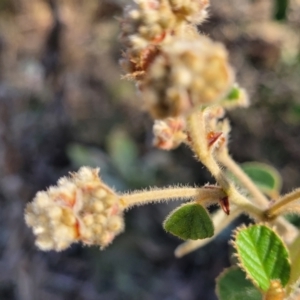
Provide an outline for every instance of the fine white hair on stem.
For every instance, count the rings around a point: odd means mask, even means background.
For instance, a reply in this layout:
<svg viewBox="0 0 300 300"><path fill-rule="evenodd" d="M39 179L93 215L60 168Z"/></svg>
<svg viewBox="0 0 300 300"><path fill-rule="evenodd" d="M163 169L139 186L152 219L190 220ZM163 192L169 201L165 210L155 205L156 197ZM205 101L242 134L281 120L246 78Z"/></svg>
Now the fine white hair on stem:
<svg viewBox="0 0 300 300"><path fill-rule="evenodd" d="M140 191L133 191L133 192L121 195L121 199L123 203L125 210L133 206L156 202L171 200L185 200L194 198L198 200L202 198L205 199L219 199L225 196L225 195L221 188L217 186L213 186L213 188L204 187L202 188L197 188L182 186L174 186L166 188L160 189L156 188L148 189Z"/></svg>

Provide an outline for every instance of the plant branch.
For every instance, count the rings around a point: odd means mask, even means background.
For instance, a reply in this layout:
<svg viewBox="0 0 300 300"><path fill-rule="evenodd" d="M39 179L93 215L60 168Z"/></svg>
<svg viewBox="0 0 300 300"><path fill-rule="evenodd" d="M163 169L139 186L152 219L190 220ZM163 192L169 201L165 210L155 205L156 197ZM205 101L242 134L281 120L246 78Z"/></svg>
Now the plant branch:
<svg viewBox="0 0 300 300"><path fill-rule="evenodd" d="M206 138L206 133L203 113L197 111L188 116L187 121L188 130L191 140L191 146L200 162L202 162L207 168L215 178L218 184L222 187L224 191L231 201L241 209L257 219L263 221L265 220L265 216L260 208L255 205L249 201L246 197L239 193L235 187L232 183L228 181L224 173L220 167L215 160L211 152L209 151Z"/></svg>
<svg viewBox="0 0 300 300"><path fill-rule="evenodd" d="M215 199L217 201L224 196L224 192L220 187L216 186L208 186L203 188L181 187L172 187L160 189L154 189L142 191L134 191L128 194L121 195L121 200L123 203L124 209L127 209L133 206L151 203L154 202L159 202L163 200L184 200L192 198L196 198L197 202L205 201Z"/></svg>
<svg viewBox="0 0 300 300"><path fill-rule="evenodd" d="M270 202L260 191L257 187L248 176L244 172L240 167L231 157L228 152L226 148L222 153L218 153L218 158L221 164L228 168L235 176L239 178L240 181L248 191L252 194L254 202L261 207L261 210L265 209ZM278 232L282 235L284 239L287 243L291 243L295 238L298 232L298 229L286 220L284 218L280 217L274 220L275 216L272 216L268 210L264 212L265 217L264 219L277 227Z"/></svg>
<svg viewBox="0 0 300 300"><path fill-rule="evenodd" d="M285 195L275 202L270 208L266 210L265 214L270 218L276 218L285 208L287 206L293 202L298 201L300 200L300 188L297 189Z"/></svg>
<svg viewBox="0 0 300 300"><path fill-rule="evenodd" d="M190 114L187 118L187 126L189 135L190 135L191 142L190 146L202 163L202 160L209 156L209 153L207 143L205 126L204 119L204 115L202 111L200 110L196 110L196 111Z"/></svg>
<svg viewBox="0 0 300 300"><path fill-rule="evenodd" d="M259 189L248 176L241 168L232 158L229 154L227 148L225 148L221 150L223 151L218 152L217 158L222 165L223 165L234 174L245 188L250 192L253 197L253 201L257 204L266 208L269 202L267 198Z"/></svg>

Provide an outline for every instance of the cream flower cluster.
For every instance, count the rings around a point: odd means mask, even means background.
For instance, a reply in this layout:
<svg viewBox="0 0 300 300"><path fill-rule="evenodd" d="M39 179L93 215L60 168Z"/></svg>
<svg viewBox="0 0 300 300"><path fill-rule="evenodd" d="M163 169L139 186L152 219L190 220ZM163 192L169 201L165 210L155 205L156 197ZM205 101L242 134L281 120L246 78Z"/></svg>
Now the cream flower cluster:
<svg viewBox="0 0 300 300"><path fill-rule="evenodd" d="M87 245L98 245L102 248L106 247L124 228L123 213L122 206L119 197L101 181L98 175L100 169L92 169L87 167L83 167L76 173L72 173L70 177L65 177L60 179L57 186L51 187L46 191L38 192L32 202L27 205L25 215L25 219L28 226L32 228L36 238L36 245L43 250L54 250L58 251L63 250L70 246L72 243L80 241Z"/></svg>
<svg viewBox="0 0 300 300"><path fill-rule="evenodd" d="M174 36L180 32L181 26L185 26L187 22L193 24L198 24L203 21L207 14L208 0L134 0L134 4L126 8L123 19L121 21L121 41L127 46L135 49L146 48L150 43L158 44L168 35Z"/></svg>
<svg viewBox="0 0 300 300"><path fill-rule="evenodd" d="M153 134L154 136L153 145L158 148L165 150L169 150L177 148L181 143L186 141L187 137L185 130L186 129L185 118L168 118L164 120L155 120L153 128Z"/></svg>
<svg viewBox="0 0 300 300"><path fill-rule="evenodd" d="M197 28L191 23L201 23L206 15L206 9L208 6L208 0L135 0L133 5L127 7L123 18L120 22L121 26L121 32L120 39L126 48L123 54L123 58L121 61L121 65L126 73L125 77L138 81L142 80L148 67L156 55L159 46L167 43L175 37L180 36L191 36L195 37L197 34Z"/></svg>
<svg viewBox="0 0 300 300"><path fill-rule="evenodd" d="M218 103L224 98L231 88L234 82L233 72L228 63L228 56L226 51L222 45L214 42L205 36L199 36L199 38L194 40L187 40L183 39L175 40L161 49L161 55L154 60L141 87L147 108L155 119L165 118L170 116L175 117L188 112L193 108L202 105L209 105Z"/></svg>
<svg viewBox="0 0 300 300"><path fill-rule="evenodd" d="M176 25L176 17L172 12L168 0L141 0L135 1L134 5L128 6L125 12L123 20L121 22L121 40L125 45L134 49L139 49L147 47L150 43L159 43L166 35L172 33L170 32Z"/></svg>
<svg viewBox="0 0 300 300"><path fill-rule="evenodd" d="M121 22L121 40L125 47L121 64L126 73L125 77L136 81L138 90L143 100L143 106L151 114L154 119L165 119L171 117L187 116L196 107L219 104L223 105L222 101L234 86L234 73L228 62L228 55L226 50L221 44L214 42L206 36L199 34L196 25L202 22L205 18L209 4L209 0L135 0L133 5L128 7ZM231 106L241 105L241 101L230 101Z"/></svg>

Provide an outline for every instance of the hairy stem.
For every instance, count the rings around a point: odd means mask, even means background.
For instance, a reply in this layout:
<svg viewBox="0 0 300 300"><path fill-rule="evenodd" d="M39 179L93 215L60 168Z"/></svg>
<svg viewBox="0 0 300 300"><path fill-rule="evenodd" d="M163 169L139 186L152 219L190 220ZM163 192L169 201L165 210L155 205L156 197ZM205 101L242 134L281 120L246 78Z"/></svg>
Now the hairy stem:
<svg viewBox="0 0 300 300"><path fill-rule="evenodd" d="M241 209L245 211L255 218L259 220L264 220L265 216L260 208L250 202L246 197L239 193L233 184L227 180L226 176L220 167L215 160L211 152L209 151L206 138L206 133L204 120L204 116L202 112L195 112L190 115L187 119L188 130L191 140L191 146L200 162L202 162L207 168L215 178L217 182L223 189L231 201Z"/></svg>
<svg viewBox="0 0 300 300"><path fill-rule="evenodd" d="M270 218L274 218L278 216L284 210L286 206L295 201L299 201L300 199L300 190L299 188L287 194L282 197L277 201L268 209L266 210L265 214Z"/></svg>
<svg viewBox="0 0 300 300"><path fill-rule="evenodd" d="M208 186L203 188L181 187L172 187L161 189L155 189L143 191L135 191L128 194L121 195L121 200L123 203L125 209L132 207L132 206L146 204L153 202L158 202L164 200L184 200L192 198L196 198L197 202L203 201L215 199L217 201L224 196L224 192L220 187L216 186Z"/></svg>
<svg viewBox="0 0 300 300"><path fill-rule="evenodd" d="M244 172L240 167L231 157L228 153L227 148L220 153L218 153L218 159L220 163L230 170L235 176L239 178L240 181L248 191L252 194L253 198L253 202L260 206L262 210L266 209L270 202L263 194L248 176ZM297 228L290 223L288 221L281 217L274 220L278 215L272 215L272 210L270 213L270 208L264 212L264 217L265 221L271 222L271 224L276 226L278 231L283 237L287 243L291 243L295 238L298 232ZM300 198L300 194L299 196L298 200Z"/></svg>
<svg viewBox="0 0 300 300"><path fill-rule="evenodd" d="M231 187L229 191L228 190L228 195L229 199L243 211L258 221L266 221L265 215L263 210L252 203L244 196L236 190L236 189L232 184Z"/></svg>
<svg viewBox="0 0 300 300"><path fill-rule="evenodd" d="M203 158L209 157L209 153L207 144L205 126L204 119L204 115L202 111L198 110L197 110L187 117L187 126L191 141L191 147L202 163Z"/></svg>
<svg viewBox="0 0 300 300"><path fill-rule="evenodd" d="M244 187L250 192L253 197L253 201L257 204L263 207L267 207L269 201L259 189L248 176L232 158L229 154L226 148L224 150L219 152L217 157L220 163L223 165L235 175L239 180Z"/></svg>

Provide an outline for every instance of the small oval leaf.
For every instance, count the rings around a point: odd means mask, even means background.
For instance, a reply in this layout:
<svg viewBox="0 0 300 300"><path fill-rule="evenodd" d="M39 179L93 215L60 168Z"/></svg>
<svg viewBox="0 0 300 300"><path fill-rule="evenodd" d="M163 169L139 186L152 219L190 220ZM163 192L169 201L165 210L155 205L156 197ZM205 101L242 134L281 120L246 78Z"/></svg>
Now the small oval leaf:
<svg viewBox="0 0 300 300"><path fill-rule="evenodd" d="M244 270L252 280L261 290L266 291L268 290L272 279L280 279L282 286L284 286L288 283L290 276L290 265L288 252L284 244L278 235L270 228L265 225L252 225L252 226L238 230L235 237L235 241L234 245L237 251L239 262Z"/></svg>
<svg viewBox="0 0 300 300"><path fill-rule="evenodd" d="M282 184L282 180L280 175L277 170L273 167L269 165L263 163L255 162L242 163L241 166L243 170L253 181L260 189L264 193L272 197L278 195L281 189Z"/></svg>
<svg viewBox="0 0 300 300"><path fill-rule="evenodd" d="M236 84L234 84L234 85L226 96L222 100L220 104L228 109L233 108L239 106L248 106L249 102L248 100L248 96L245 90L241 88Z"/></svg>
<svg viewBox="0 0 300 300"><path fill-rule="evenodd" d="M216 292L218 296L219 300L262 300L262 294L250 281L246 279L246 275L240 268L236 267L231 267L222 272L217 279L217 285Z"/></svg>
<svg viewBox="0 0 300 300"><path fill-rule="evenodd" d="M167 218L164 223L165 230L176 236L185 240L189 239L194 240L207 238L213 236L214 232L214 227L211 219L208 213L204 207L196 203L190 204L184 204L179 207L172 212Z"/></svg>
<svg viewBox="0 0 300 300"><path fill-rule="evenodd" d="M240 91L238 87L234 86L230 91L227 96L226 98L229 100L236 100L238 99L240 95Z"/></svg>

